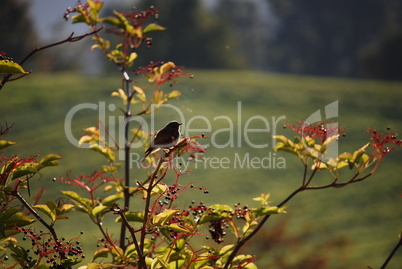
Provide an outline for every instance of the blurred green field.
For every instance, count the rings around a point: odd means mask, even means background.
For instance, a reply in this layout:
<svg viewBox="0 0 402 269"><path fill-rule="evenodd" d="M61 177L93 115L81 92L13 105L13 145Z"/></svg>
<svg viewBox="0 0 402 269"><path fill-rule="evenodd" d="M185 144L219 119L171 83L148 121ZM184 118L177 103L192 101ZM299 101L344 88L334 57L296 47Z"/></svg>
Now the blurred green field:
<svg viewBox="0 0 402 269"><path fill-rule="evenodd" d="M272 134L291 134L290 130L281 128L286 123L305 119L318 110L323 111L326 105L339 100L339 116L335 120L342 127L348 128L347 133L339 142L340 151L350 151L364 145L370 136L364 131L369 127L385 131L389 125L395 132L402 132L402 83L283 75L248 71L202 70L192 70L194 78L181 78L173 88L181 91L183 95L170 103L176 108L163 108L155 114L157 130L168 121L175 119L184 121L184 131L193 130L190 135L203 133L209 138L199 142L210 144L204 162L190 163L188 168L193 170L190 175L182 177L182 184L192 182L209 190L209 194L194 190L183 195L184 205L192 200L203 201L208 204L221 203L233 204L237 202L253 205L252 198L264 193L271 193L271 200L278 204L299 185L302 174L302 167L295 157L273 151ZM288 204L288 214L274 217L266 226L267 230L288 217L290 232L296 233L307 226L316 229L315 235L302 243L307 246L334 237L347 237L350 243L344 263L352 268L379 267L398 239L398 235L402 228L401 200L402 188L401 171L402 153L400 149L387 156L377 173L366 181L345 188L302 193ZM5 153L27 155L55 153L63 157L60 166L46 170L42 177L33 183L33 188L52 184L45 196L55 199L60 188L67 187L56 183L50 183L52 178L63 176L71 169L71 174L88 173L98 168L105 160L96 153L75 147L67 140L64 130L65 117L74 106L85 103L98 104L105 102L106 107L112 103L121 106L120 99L110 97L111 92L120 87L120 79L116 76L87 77L74 73L57 73L53 74L33 74L24 79L7 84L0 92L0 120L3 127L5 121L15 124L11 132L2 138L19 142ZM95 125L99 117L98 111L88 109L77 112L72 122L73 133L76 138L83 134L82 128ZM270 156L270 166L259 168L235 166L237 156L247 156L260 158ZM224 167L211 163L213 156L219 159L227 158L230 163ZM269 126L268 131L244 134L244 128L264 129L267 121ZM402 262L402 255L399 251L389 268L397 268ZM271 253L263 253L258 263L263 268L269 261ZM117 110L106 115L106 125L119 114ZM267 143L268 147L257 149L247 142L262 145ZM87 229L85 222L77 222L77 229ZM134 172L133 181L142 178L144 174ZM329 268L347 268L338 263ZM140 148L135 153L142 154L144 149ZM318 180L327 180L323 174ZM233 140L232 144L224 145Z"/></svg>

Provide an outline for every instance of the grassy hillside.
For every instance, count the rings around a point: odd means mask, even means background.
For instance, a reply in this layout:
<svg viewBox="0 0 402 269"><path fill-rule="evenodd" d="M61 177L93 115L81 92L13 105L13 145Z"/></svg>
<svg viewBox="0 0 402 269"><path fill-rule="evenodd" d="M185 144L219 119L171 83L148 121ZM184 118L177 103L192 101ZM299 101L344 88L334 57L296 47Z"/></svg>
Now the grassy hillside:
<svg viewBox="0 0 402 269"><path fill-rule="evenodd" d="M335 120L341 126L348 128L347 134L339 143L340 151L352 150L365 144L370 136L364 131L369 127L385 130L389 126L396 131L402 132L402 83L294 76L260 73L248 71L209 71L193 70L195 79L183 78L173 87L184 94L179 99L170 103L176 107L165 108L155 114L156 128L162 127L167 121L175 119L185 122L183 131L193 130L189 134L205 133L209 138L201 143L210 143L205 162L190 163L191 174L182 178L183 183L193 182L208 189L210 194L195 191L188 193L184 201L202 200L207 203L252 204L252 198L263 192L272 194L270 199L278 203L297 187L302 174L301 166L293 156L273 152L272 134L291 133L282 128L283 124L305 119L318 110L324 111L325 106L335 101L339 101L339 115ZM378 173L365 182L342 189L337 189L303 193L289 203L288 215L275 217L266 229L289 217L289 228L295 233L307 226L317 230L314 237L305 238L304 244L316 243L329 238L346 236L351 243L348 250L347 264L359 268L369 265L378 268L395 243L402 226L401 204L402 182L400 177L402 152L395 152L388 155ZM120 104L118 99L110 97L110 93L120 86L118 77L109 76L95 77L85 77L71 73L54 74L33 74L22 80L10 83L0 92L0 108L1 122L16 123L6 138L18 142L6 154L19 153L27 155L55 153L64 156L60 166L48 170L37 183L47 185L53 177L63 176L70 168L74 174L93 171L105 161L95 153L74 147L67 139L64 130L65 117L74 106L86 103L98 105ZM99 117L99 111L87 109L77 113L72 121L73 133L76 138L80 137L83 128L95 125ZM262 158L269 156L271 162L259 168L240 164L239 159L244 160L245 156ZM220 159L227 158L230 164L222 166L212 164L213 157ZM54 197L62 186L54 183L48 195ZM391 267L402 263L402 254L398 253ZM119 114L108 111L106 125ZM259 262L263 267L269 259L266 252ZM266 131L245 133L245 129L267 129ZM252 145L266 145L264 148L256 148ZM136 174L134 179L141 178L143 174ZM143 148L134 151L142 155ZM339 268L335 264L330 268Z"/></svg>

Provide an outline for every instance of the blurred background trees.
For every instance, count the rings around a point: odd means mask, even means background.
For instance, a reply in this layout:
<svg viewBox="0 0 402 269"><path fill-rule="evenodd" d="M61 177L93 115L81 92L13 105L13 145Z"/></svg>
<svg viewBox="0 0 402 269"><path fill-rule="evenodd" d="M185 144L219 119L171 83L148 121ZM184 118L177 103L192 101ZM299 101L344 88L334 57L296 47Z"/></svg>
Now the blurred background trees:
<svg viewBox="0 0 402 269"><path fill-rule="evenodd" d="M402 80L402 0L357 0L353 1L341 0L324 1L314 0L214 0L174 0L170 1L156 0L151 2L162 12L158 23L168 28L164 33L155 33L159 36L147 58L141 59L144 63L156 59L169 59L191 68L243 68L276 72L329 76L355 77L394 80ZM21 51L27 51L38 42L35 31L46 31L46 29L34 29L31 22L34 18L38 20L46 20L44 16L28 16L28 4L35 5L45 5L47 0L32 2L24 0L3 0L0 12L1 30L0 49L10 55L22 55ZM116 8L116 4L121 5L121 9L129 7L142 8L151 4L148 0L109 2L111 7ZM49 63L41 64L42 68L55 69L61 65L50 61L61 61L57 55L65 55L61 47L59 52L48 59ZM74 57L64 57L61 66L77 67L75 64L68 64L67 59L74 61ZM60 24L63 19L60 13Z"/></svg>
<svg viewBox="0 0 402 269"><path fill-rule="evenodd" d="M8 57L12 57L16 61L22 60L23 57L31 51L34 46L37 46L37 35L33 25L33 19L29 16L28 11L29 6L28 3L22 1L8 0L2 0L0 11L0 51L3 51L7 53Z"/></svg>

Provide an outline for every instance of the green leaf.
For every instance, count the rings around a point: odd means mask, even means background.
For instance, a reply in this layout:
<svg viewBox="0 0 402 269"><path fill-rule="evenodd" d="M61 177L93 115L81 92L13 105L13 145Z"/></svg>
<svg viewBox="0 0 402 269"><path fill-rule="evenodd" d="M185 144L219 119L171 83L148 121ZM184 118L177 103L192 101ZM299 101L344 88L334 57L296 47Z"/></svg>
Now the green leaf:
<svg viewBox="0 0 402 269"><path fill-rule="evenodd" d="M4 140L0 140L0 150L1 150L9 146L16 144L16 142L8 141Z"/></svg>
<svg viewBox="0 0 402 269"><path fill-rule="evenodd" d="M102 248L98 250L94 253L93 260L94 260L98 258L107 258L109 253L110 253L110 250L107 248Z"/></svg>
<svg viewBox="0 0 402 269"><path fill-rule="evenodd" d="M170 229L174 231L185 233L190 233L191 231L180 226L176 223L171 223L173 224L169 224L168 227Z"/></svg>
<svg viewBox="0 0 402 269"><path fill-rule="evenodd" d="M37 168L27 165L23 165L25 166L21 166L15 169L13 172L12 180L23 177L24 176L36 174L38 172Z"/></svg>
<svg viewBox="0 0 402 269"><path fill-rule="evenodd" d="M104 147L97 144L94 144L89 147L89 149L100 153L104 156L110 161L108 162L114 162L115 158L115 153L108 147Z"/></svg>
<svg viewBox="0 0 402 269"><path fill-rule="evenodd" d="M353 153L352 162L356 164L360 161L365 152L369 146L370 144L368 143L364 145L364 146L357 150Z"/></svg>
<svg viewBox="0 0 402 269"><path fill-rule="evenodd" d="M320 149L321 154L322 153L325 153L327 149L337 141L338 141L339 135L338 133L338 135L334 135L330 137L327 138L322 145Z"/></svg>
<svg viewBox="0 0 402 269"><path fill-rule="evenodd" d="M166 95L167 98L170 99L180 97L182 95L179 91L175 90L171 92Z"/></svg>
<svg viewBox="0 0 402 269"><path fill-rule="evenodd" d="M176 66L173 62L170 61L160 66L159 70L159 74L162 74L173 68L177 67Z"/></svg>
<svg viewBox="0 0 402 269"><path fill-rule="evenodd" d="M102 205L101 205L94 207L92 210L92 215L96 217L98 217L98 216L103 214L104 212L110 208L110 207Z"/></svg>
<svg viewBox="0 0 402 269"><path fill-rule="evenodd" d="M132 222L143 222L144 220L144 212L140 211L139 212L129 211L130 212L126 212L125 214L127 221ZM116 222L122 222L121 217L118 217L116 220Z"/></svg>
<svg viewBox="0 0 402 269"><path fill-rule="evenodd" d="M162 225L162 226L166 224L166 222L170 220L179 210L169 209L163 212L158 214L155 216L154 216L152 220L153 224L158 225Z"/></svg>
<svg viewBox="0 0 402 269"><path fill-rule="evenodd" d="M163 91L158 91L160 90L156 91L155 90L153 97L153 103L158 104L162 104L164 102L163 95Z"/></svg>
<svg viewBox="0 0 402 269"><path fill-rule="evenodd" d="M119 18L118 20L116 17L105 17L103 18L99 21L115 26L119 26L120 24Z"/></svg>
<svg viewBox="0 0 402 269"><path fill-rule="evenodd" d="M129 56L127 60L127 64L130 68L131 67L134 61L137 57L138 56L137 53L133 52L129 55Z"/></svg>
<svg viewBox="0 0 402 269"><path fill-rule="evenodd" d="M207 267L203 267L205 266L210 262L211 256L212 258L214 254L212 253L206 252L201 254L200 254L194 263L194 269L209 268Z"/></svg>
<svg viewBox="0 0 402 269"><path fill-rule="evenodd" d="M19 64L9 60L0 60L0 73L5 74L27 74L30 72L26 72Z"/></svg>
<svg viewBox="0 0 402 269"><path fill-rule="evenodd" d="M66 268L70 267L79 263L84 259L80 258L67 258L69 259L65 259L61 261L61 268Z"/></svg>
<svg viewBox="0 0 402 269"><path fill-rule="evenodd" d="M133 86L133 88L136 92L136 96L141 102L145 103L146 101L146 97L145 93L142 88L137 86Z"/></svg>
<svg viewBox="0 0 402 269"><path fill-rule="evenodd" d="M53 223L55 222L57 217L56 213L54 209L53 210L47 205L35 205L34 207L40 211L41 211L47 215L51 220Z"/></svg>
<svg viewBox="0 0 402 269"><path fill-rule="evenodd" d="M226 205L216 204L209 207L209 211L204 215L201 218L199 222L200 224L208 222L214 220L220 220L230 218L232 217L234 213L233 209L230 206Z"/></svg>
<svg viewBox="0 0 402 269"><path fill-rule="evenodd" d="M124 15L116 11L113 11L113 12L119 21L120 23L119 27L123 29L128 33L131 35L134 35L136 33L135 29L130 23ZM139 34L139 37L141 37L141 34Z"/></svg>
<svg viewBox="0 0 402 269"><path fill-rule="evenodd" d="M125 257L129 258L131 257L135 257L137 254L135 246L135 244L132 244L128 246L125 251Z"/></svg>
<svg viewBox="0 0 402 269"><path fill-rule="evenodd" d="M97 13L99 13L103 6L104 2L100 1L88 0L87 2L90 8L96 12Z"/></svg>
<svg viewBox="0 0 402 269"><path fill-rule="evenodd" d="M158 256L152 261L151 268L152 269L157 269L161 268L159 265L158 267L159 263L162 267L164 269L170 269L169 265L166 262L163 258L164 257L160 257Z"/></svg>
<svg viewBox="0 0 402 269"><path fill-rule="evenodd" d="M231 251L234 247L234 245L232 244L228 245L227 245L223 247L219 250L219 256L223 256L231 253Z"/></svg>
<svg viewBox="0 0 402 269"><path fill-rule="evenodd" d="M269 215L282 213L286 213L286 212L283 207L271 206L267 206L265 207L264 207L253 209L253 211L255 214L257 218L263 216Z"/></svg>
<svg viewBox="0 0 402 269"><path fill-rule="evenodd" d="M150 23L152 24L149 24L143 29L143 33L144 35L152 32L158 31L162 31L166 29L166 28L159 25L155 23Z"/></svg>
<svg viewBox="0 0 402 269"><path fill-rule="evenodd" d="M90 200L86 198L82 198L80 195L73 191L62 191L63 194L67 196L71 199L77 204L79 209L81 209L86 212L91 214L92 210L92 205L91 200Z"/></svg>
<svg viewBox="0 0 402 269"><path fill-rule="evenodd" d="M72 16L72 22L73 24L78 23L85 23L89 24L89 22L85 16L81 15L76 15Z"/></svg>
<svg viewBox="0 0 402 269"><path fill-rule="evenodd" d="M158 184L152 188L151 192L151 196L157 194L163 194L167 190L167 186L162 184ZM145 200L148 194L146 190L144 190L150 187L148 183L143 185L144 186L143 193L143 197Z"/></svg>
<svg viewBox="0 0 402 269"><path fill-rule="evenodd" d="M103 205L110 205L114 203L116 201L124 197L124 194L121 192L113 195L111 195L103 199L102 202Z"/></svg>
<svg viewBox="0 0 402 269"><path fill-rule="evenodd" d="M40 160L40 164L42 164L44 166L56 166L60 163L56 160L58 160L62 158L58 155L54 154L49 154L45 156Z"/></svg>
<svg viewBox="0 0 402 269"><path fill-rule="evenodd" d="M15 229L16 226L21 227L28 225L34 222L35 220L25 215L15 208L8 208L1 212L0 213L0 238L5 238L12 235L19 233L19 230Z"/></svg>

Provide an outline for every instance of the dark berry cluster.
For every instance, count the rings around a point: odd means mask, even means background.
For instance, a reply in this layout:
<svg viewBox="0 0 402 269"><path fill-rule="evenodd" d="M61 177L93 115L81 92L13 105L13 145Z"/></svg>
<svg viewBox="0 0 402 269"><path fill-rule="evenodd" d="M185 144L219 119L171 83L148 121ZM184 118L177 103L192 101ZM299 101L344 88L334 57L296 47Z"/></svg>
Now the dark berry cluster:
<svg viewBox="0 0 402 269"><path fill-rule="evenodd" d="M20 228L20 230L24 235L22 239L24 242L30 238L33 252L35 255L40 256L38 260L42 259L46 259L46 263L50 264L51 266L56 267L60 265L63 260L71 258L81 259L85 258L80 242L78 238L72 239L68 241L63 237L55 240L53 236L48 233L44 233L43 231L35 232L35 230L31 229ZM29 264L34 259L30 256L26 259ZM27 252L31 251L28 248ZM81 236L83 233L81 231Z"/></svg>
<svg viewBox="0 0 402 269"><path fill-rule="evenodd" d="M77 10L77 8L81 8L84 9L88 8L89 5L87 3L84 5L82 4L80 0L78 0L74 8L68 7L66 11L64 13L63 18L67 21L71 13L75 13Z"/></svg>
<svg viewBox="0 0 402 269"><path fill-rule="evenodd" d="M201 217L208 208L201 202L197 205L195 205L195 201L192 201L192 205L189 206L189 212L197 219Z"/></svg>
<svg viewBox="0 0 402 269"><path fill-rule="evenodd" d="M224 219L222 220L215 220L211 221L209 227L209 231L213 240L218 243L222 243L224 241L223 237L226 235L226 231L224 229L228 227L227 222L228 221Z"/></svg>
<svg viewBox="0 0 402 269"><path fill-rule="evenodd" d="M123 15L127 18L130 19L135 27L141 26L144 21L150 17L153 17L154 20L158 20L158 11L154 6L150 6L148 10L142 11L138 11L134 9L134 10L129 13Z"/></svg>
<svg viewBox="0 0 402 269"><path fill-rule="evenodd" d="M246 205L242 207L241 208L240 203L236 203L238 204L235 204L235 215L237 219L245 219L247 214L249 217L250 211L250 210L248 206Z"/></svg>

